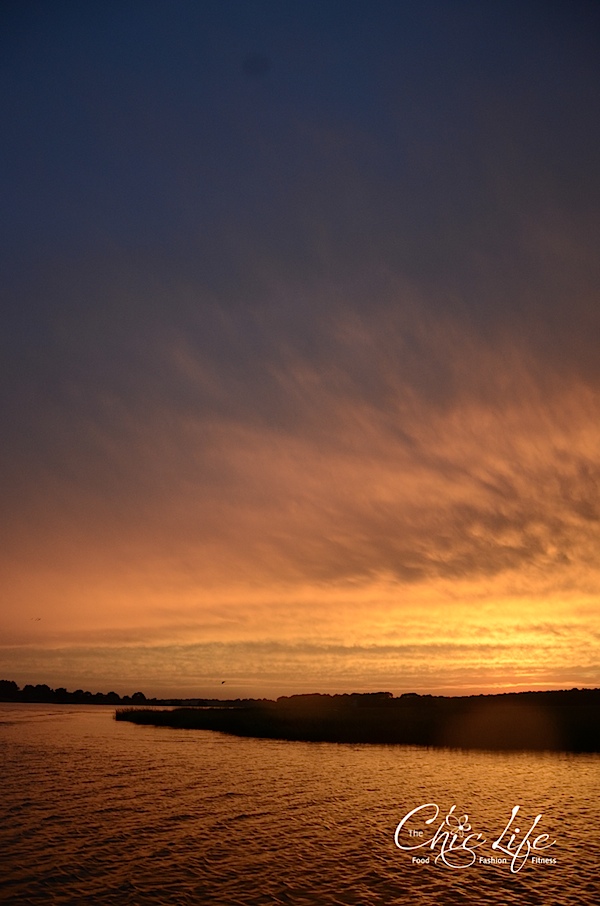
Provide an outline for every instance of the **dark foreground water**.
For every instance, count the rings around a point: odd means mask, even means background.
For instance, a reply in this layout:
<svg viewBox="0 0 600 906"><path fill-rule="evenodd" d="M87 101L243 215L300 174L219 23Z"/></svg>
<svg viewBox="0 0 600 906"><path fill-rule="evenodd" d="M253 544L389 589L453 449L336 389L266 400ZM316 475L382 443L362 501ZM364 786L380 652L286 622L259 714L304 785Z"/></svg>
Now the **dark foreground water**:
<svg viewBox="0 0 600 906"><path fill-rule="evenodd" d="M112 708L0 704L0 900L16 904L221 904L225 906L264 904L328 904L444 906L448 904L527 904L595 906L600 902L600 755L464 752L406 747L317 744L236 738L215 733L138 726L114 722ZM509 828L504 832L515 806L520 806Z"/></svg>

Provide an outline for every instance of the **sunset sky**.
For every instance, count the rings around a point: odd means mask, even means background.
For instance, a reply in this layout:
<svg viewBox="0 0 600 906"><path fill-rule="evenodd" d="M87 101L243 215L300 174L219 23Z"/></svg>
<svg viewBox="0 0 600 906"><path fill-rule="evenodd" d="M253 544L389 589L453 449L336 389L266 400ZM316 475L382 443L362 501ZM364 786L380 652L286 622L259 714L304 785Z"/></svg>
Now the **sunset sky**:
<svg viewBox="0 0 600 906"><path fill-rule="evenodd" d="M106 691L229 697L376 690L454 693L600 686L600 7L595 2L319 0L139 0L70 2L4 2L0 16L2 267L0 679Z"/></svg>

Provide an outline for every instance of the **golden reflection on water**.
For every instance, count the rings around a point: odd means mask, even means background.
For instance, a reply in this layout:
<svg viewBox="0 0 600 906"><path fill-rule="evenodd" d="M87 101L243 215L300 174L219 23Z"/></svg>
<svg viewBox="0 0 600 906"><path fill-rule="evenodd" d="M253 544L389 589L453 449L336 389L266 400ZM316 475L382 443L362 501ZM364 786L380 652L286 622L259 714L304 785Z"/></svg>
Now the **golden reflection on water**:
<svg viewBox="0 0 600 906"><path fill-rule="evenodd" d="M492 753L406 747L292 743L274 740L241 739L202 731L180 731L113 722L111 709L92 707L0 705L0 749L4 813L0 831L5 901L14 903L175 904L324 904L421 904L425 906L465 903L508 905L526 903L595 906L598 901L597 860L600 820L600 757L546 753ZM424 803L436 803L441 821L450 813L463 818L489 842L497 838L517 804L519 820L530 824L540 814L539 830L557 842L549 852L558 864L527 864L516 874L502 864L477 864L454 870L432 859L420 865L394 844L394 833L404 814Z"/></svg>

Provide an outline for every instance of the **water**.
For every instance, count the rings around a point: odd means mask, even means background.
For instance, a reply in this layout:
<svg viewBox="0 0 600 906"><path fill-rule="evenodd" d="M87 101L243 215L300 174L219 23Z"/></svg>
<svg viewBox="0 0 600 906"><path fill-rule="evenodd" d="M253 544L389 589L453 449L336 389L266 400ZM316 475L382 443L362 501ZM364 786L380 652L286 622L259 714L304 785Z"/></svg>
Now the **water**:
<svg viewBox="0 0 600 906"><path fill-rule="evenodd" d="M4 903L25 904L212 904L231 906L330 904L444 906L448 904L527 904L595 906L600 900L598 853L600 845L600 756L533 753L477 753L407 747L312 744L235 738L205 731L183 731L115 723L111 707L0 704L0 897ZM477 831L486 842L474 852L475 865L452 869L439 860L441 843L409 852L395 847L394 833L403 816L424 803L436 803L441 812L432 826L424 823L434 808L415 814L398 835L402 846L428 840L456 804L445 829L468 813L455 843ZM490 843L500 835L517 804L515 847L539 813L543 815L530 839L547 832L541 843L557 842L538 855L556 860L556 864L508 863L481 863L478 858L503 857ZM469 852L465 849L448 854L448 861L468 862ZM429 863L415 864L412 858L429 858Z"/></svg>

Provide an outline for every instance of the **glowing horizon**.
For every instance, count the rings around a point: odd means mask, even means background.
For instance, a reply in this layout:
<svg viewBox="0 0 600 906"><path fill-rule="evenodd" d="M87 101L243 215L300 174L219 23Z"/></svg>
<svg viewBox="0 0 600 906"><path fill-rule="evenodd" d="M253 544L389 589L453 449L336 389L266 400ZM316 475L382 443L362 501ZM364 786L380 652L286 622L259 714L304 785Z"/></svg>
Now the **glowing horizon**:
<svg viewBox="0 0 600 906"><path fill-rule="evenodd" d="M468 397L441 409L412 400L397 437L393 417L372 402L333 399L323 376L305 370L301 378L311 422L274 430L204 422L185 412L180 420L171 419L168 439L157 426L167 414L153 411L112 425L117 435L141 434L150 475L169 464L166 487L147 486L142 524L135 509L141 498L101 500L68 484L51 487L43 474L36 492L47 504L52 520L32 537L31 521L14 522L11 543L38 560L25 574L16 555L5 564L5 587L21 605L4 618L5 671L9 669L12 648L27 662L29 648L44 666L35 671L41 682L55 670L56 650L78 662L77 649L100 650L114 686L130 652L136 651L140 686L160 683L154 667L147 676L149 654L168 673L177 665L183 683L206 689L223 674L232 677L229 684L277 693L278 684L325 691L385 685L393 691L489 690L499 688L596 684L600 680L590 640L598 637L596 604L600 575L592 560L597 531L590 486L596 479L591 454L600 439L600 399L586 387L562 388L540 408L533 387L513 361L510 376L488 364L486 382L492 394L503 384L502 409ZM132 447L112 438L118 468ZM202 433L202 463L188 462ZM72 526L72 534L49 531L61 523ZM170 669L165 662L174 645L177 652ZM206 460L211 462L210 480L205 478ZM18 677L31 681L22 667ZM397 375L384 375L392 386Z"/></svg>

